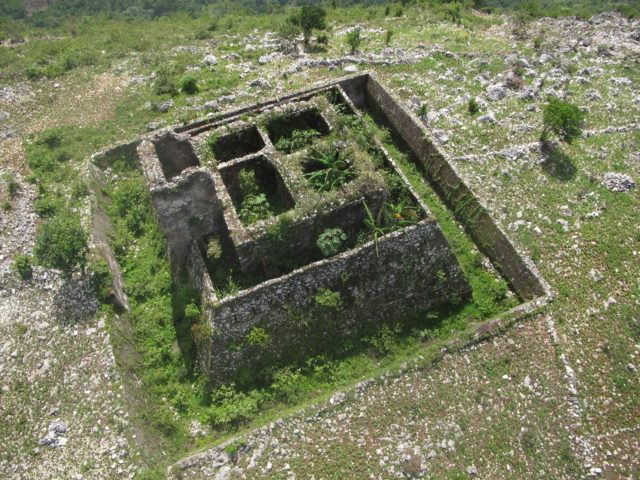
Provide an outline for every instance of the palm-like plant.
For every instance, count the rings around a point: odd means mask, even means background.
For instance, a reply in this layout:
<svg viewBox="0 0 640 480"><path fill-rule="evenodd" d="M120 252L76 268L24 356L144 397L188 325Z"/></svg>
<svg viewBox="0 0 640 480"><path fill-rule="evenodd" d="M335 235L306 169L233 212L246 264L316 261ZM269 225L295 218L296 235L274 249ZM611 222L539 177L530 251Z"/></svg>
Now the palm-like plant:
<svg viewBox="0 0 640 480"><path fill-rule="evenodd" d="M365 226L371 231L373 236L376 252L376 256L379 257L378 238L393 230L383 225L383 208L380 209L375 217L373 215L370 209L366 203L363 203L366 215L364 222Z"/></svg>
<svg viewBox="0 0 640 480"><path fill-rule="evenodd" d="M305 168L309 171L303 175L311 186L318 191L325 192L339 188L356 177L356 173L353 169L352 163L343 158L340 150L336 149L328 152L323 152L317 149L313 149L312 154L304 160Z"/></svg>

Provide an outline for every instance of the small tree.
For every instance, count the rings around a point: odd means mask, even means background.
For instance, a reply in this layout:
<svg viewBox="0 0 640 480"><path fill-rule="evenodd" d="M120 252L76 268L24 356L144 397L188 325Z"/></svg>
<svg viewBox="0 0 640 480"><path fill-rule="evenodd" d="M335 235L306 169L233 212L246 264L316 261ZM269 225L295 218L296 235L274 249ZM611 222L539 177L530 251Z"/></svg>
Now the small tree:
<svg viewBox="0 0 640 480"><path fill-rule="evenodd" d="M85 265L88 248L87 243L87 235L81 225L78 216L66 214L55 217L41 227L40 232L37 238L34 252L37 262L45 267L59 269L66 275L70 275L76 267L81 267Z"/></svg>
<svg viewBox="0 0 640 480"><path fill-rule="evenodd" d="M585 112L575 105L565 101L560 100L554 97L549 97L548 104L544 107L543 116L543 129L541 135L541 141L544 142L548 141L550 134L554 133L560 137L565 142L570 144L573 140L581 135L585 117Z"/></svg>
<svg viewBox="0 0 640 480"><path fill-rule="evenodd" d="M360 45L362 40L360 34L360 30L357 29L350 32L346 35L346 41L349 46L351 50L351 54L354 54Z"/></svg>
<svg viewBox="0 0 640 480"><path fill-rule="evenodd" d="M300 11L296 14L295 14L290 18L290 22L294 25L299 26L303 32L305 45L308 45L313 29L324 30L326 26L325 20L326 12L323 8L316 5L306 5L301 7Z"/></svg>

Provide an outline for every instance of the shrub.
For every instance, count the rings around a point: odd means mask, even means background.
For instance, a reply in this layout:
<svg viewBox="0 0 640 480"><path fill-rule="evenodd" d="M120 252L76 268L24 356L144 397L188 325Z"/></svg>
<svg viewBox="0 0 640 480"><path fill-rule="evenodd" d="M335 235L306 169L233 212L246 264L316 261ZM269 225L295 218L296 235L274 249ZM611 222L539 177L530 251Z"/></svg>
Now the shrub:
<svg viewBox="0 0 640 480"><path fill-rule="evenodd" d="M554 97L549 97L548 104L544 107L543 116L543 129L541 135L541 141L548 141L550 133L555 133L565 142L570 144L573 140L581 135L585 117L585 112L572 103L560 100Z"/></svg>
<svg viewBox="0 0 640 480"><path fill-rule="evenodd" d="M389 46L391 42L392 37L394 33L395 32L391 29L388 29L385 34L385 46ZM388 15L388 11L386 10L385 9L385 14Z"/></svg>
<svg viewBox="0 0 640 480"><path fill-rule="evenodd" d="M371 352L375 358L380 358L392 352L395 348L396 344L396 340L401 330L399 324L389 325L385 323L376 334L365 339L365 342L371 346Z"/></svg>
<svg viewBox="0 0 640 480"><path fill-rule="evenodd" d="M475 97L473 97L469 99L468 104L468 110L471 115L475 115L480 111L480 107Z"/></svg>
<svg viewBox="0 0 640 480"><path fill-rule="evenodd" d="M274 381L271 387L277 399L286 403L292 404L300 401L306 386L307 379L300 371L299 369L291 369L289 366L276 372L274 376Z"/></svg>
<svg viewBox="0 0 640 480"><path fill-rule="evenodd" d="M172 67L165 65L159 69L156 75L156 78L153 89L156 95L173 95L177 94L177 88L175 80L175 73Z"/></svg>
<svg viewBox="0 0 640 480"><path fill-rule="evenodd" d="M180 89L183 93L190 94L195 94L199 92L199 90L196 77L192 75L186 75L181 78L179 83Z"/></svg>
<svg viewBox="0 0 640 480"><path fill-rule="evenodd" d="M253 327L247 335L246 340L248 345L254 347L259 347L263 348L269 345L271 341L270 335L265 329L257 327Z"/></svg>
<svg viewBox="0 0 640 480"><path fill-rule="evenodd" d="M355 29L357 30L353 30L346 35L346 43L350 48L352 54L356 52L362 41L360 34L360 30Z"/></svg>
<svg viewBox="0 0 640 480"><path fill-rule="evenodd" d="M20 276L22 280L27 280L32 278L32 259L30 255L22 254L18 254L15 258L14 268Z"/></svg>
<svg viewBox="0 0 640 480"><path fill-rule="evenodd" d="M295 24L290 20L286 21L279 26L277 33L278 38L288 41L293 42L299 34L301 30L299 26Z"/></svg>
<svg viewBox="0 0 640 480"><path fill-rule="evenodd" d="M37 238L34 252L36 260L44 267L58 269L68 276L77 266L84 266L88 249L87 242L87 235L82 226L79 217L75 215L66 214L57 216L43 225Z"/></svg>
<svg viewBox="0 0 640 480"><path fill-rule="evenodd" d="M322 35L318 35L316 38L317 43L320 44L326 45L329 43L329 39L328 35L324 34Z"/></svg>
<svg viewBox="0 0 640 480"><path fill-rule="evenodd" d="M44 74L41 68L34 65L29 65L31 66L26 67L25 72L26 75L29 80L37 80L43 77L45 75Z"/></svg>
<svg viewBox="0 0 640 480"><path fill-rule="evenodd" d="M459 2L448 3L445 12L446 17L453 23L460 25L462 22L462 6Z"/></svg>
<svg viewBox="0 0 640 480"><path fill-rule="evenodd" d="M12 205L10 201L6 200L7 201L3 201L1 205L2 206L2 210L6 212L10 211L12 207Z"/></svg>
<svg viewBox="0 0 640 480"><path fill-rule="evenodd" d="M271 204L264 193L247 195L243 200L241 205L238 211L238 215L243 224L249 225L268 218L274 215Z"/></svg>
<svg viewBox="0 0 640 480"><path fill-rule="evenodd" d="M232 384L220 387L212 392L212 400L213 404L207 412L207 420L210 425L215 426L225 426L237 425L242 421L252 418L258 411L259 402L256 394L247 394L235 391L235 386L232 382Z"/></svg>
<svg viewBox="0 0 640 480"><path fill-rule="evenodd" d="M208 135L208 136L206 140L206 144L207 148L210 152L215 152L216 145L219 140L219 135L214 132L213 132Z"/></svg>
<svg viewBox="0 0 640 480"><path fill-rule="evenodd" d="M534 49L539 50L541 47L543 42L543 38L540 36L536 36L533 41L533 45Z"/></svg>
<svg viewBox="0 0 640 480"><path fill-rule="evenodd" d="M244 197L238 211L238 216L243 223L248 225L270 217L274 215L273 209L271 204L267 198L266 194L261 192L255 174L254 170L243 169L239 175L239 185Z"/></svg>
<svg viewBox="0 0 640 480"><path fill-rule="evenodd" d="M340 228L330 228L323 231L319 236L316 242L316 244L321 251L324 257L329 257L335 255L343 250L347 237L344 231Z"/></svg>

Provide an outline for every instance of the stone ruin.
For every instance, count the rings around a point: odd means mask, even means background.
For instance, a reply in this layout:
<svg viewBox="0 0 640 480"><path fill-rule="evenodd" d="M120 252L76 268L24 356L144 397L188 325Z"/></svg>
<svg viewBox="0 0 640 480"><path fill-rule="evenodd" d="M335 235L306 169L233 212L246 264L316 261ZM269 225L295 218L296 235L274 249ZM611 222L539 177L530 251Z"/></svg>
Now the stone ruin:
<svg viewBox="0 0 640 480"><path fill-rule="evenodd" d="M314 191L309 185L310 166L304 162L337 129L345 130L345 118L361 118L363 110L374 116L410 149L446 200L463 204L469 210L456 210L473 237L524 301L549 294L546 285L529 262L523 259L456 174L444 156L425 135L423 128L368 74L337 81L318 88L172 129L164 129L120 149L136 149L157 216L165 233L175 274L185 276L201 294L202 320L192 328L201 367L217 384L272 363L325 351L385 321L414 317L466 299L471 291L453 252L433 217L382 144L373 136L368 140L371 148L353 149L349 137L335 148L359 159L348 166L358 171L354 178L328 191ZM398 179L415 216L412 222L376 232L376 221L392 194L384 180L389 174ZM242 214L247 195L241 182L250 171L262 196L274 207L267 215L247 220ZM324 256L317 245L320 233L339 228L347 239L338 254ZM296 131L313 131L313 136L295 144ZM104 252L107 259L114 257L105 245Z"/></svg>

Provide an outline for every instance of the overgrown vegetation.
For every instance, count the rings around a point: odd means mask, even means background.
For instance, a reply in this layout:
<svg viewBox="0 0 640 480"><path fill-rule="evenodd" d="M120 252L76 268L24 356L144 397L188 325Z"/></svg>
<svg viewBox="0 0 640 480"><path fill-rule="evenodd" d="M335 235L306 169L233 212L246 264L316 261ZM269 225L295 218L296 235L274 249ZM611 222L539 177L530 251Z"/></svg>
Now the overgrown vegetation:
<svg viewBox="0 0 640 480"><path fill-rule="evenodd" d="M324 192L340 188L350 181L354 179L357 175L350 160L346 158L343 151L337 148L325 149L313 148L311 154L303 159L303 166L305 171L304 176L312 187L320 192Z"/></svg>
<svg viewBox="0 0 640 480"><path fill-rule="evenodd" d="M285 153L291 153L301 149L310 144L313 140L321 135L319 132L313 129L304 129L302 130L293 130L289 136L282 136L277 142L275 146L277 149Z"/></svg>
<svg viewBox="0 0 640 480"><path fill-rule="evenodd" d="M254 170L244 169L239 173L239 186L242 193L243 197L238 210L238 214L240 219L244 224L249 225L256 222L270 217L274 215L273 209L267 197L266 193L263 192L258 184Z"/></svg>
<svg viewBox="0 0 640 480"><path fill-rule="evenodd" d="M80 216L72 214L60 214L41 226L36 242L34 253L36 259L42 266L61 270L63 274L69 275L79 267L84 267L88 250L87 235L80 222Z"/></svg>

